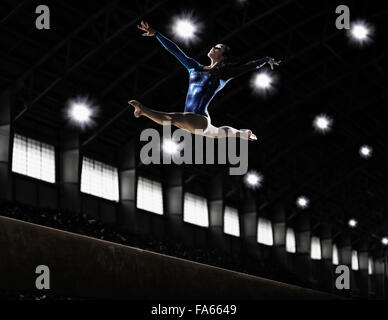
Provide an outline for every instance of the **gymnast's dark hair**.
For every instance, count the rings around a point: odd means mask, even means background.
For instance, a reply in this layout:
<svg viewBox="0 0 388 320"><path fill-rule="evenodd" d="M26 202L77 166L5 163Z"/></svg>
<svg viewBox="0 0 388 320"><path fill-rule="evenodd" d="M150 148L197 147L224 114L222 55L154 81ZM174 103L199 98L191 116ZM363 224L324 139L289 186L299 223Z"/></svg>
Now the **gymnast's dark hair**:
<svg viewBox="0 0 388 320"><path fill-rule="evenodd" d="M233 67L239 64L240 60L233 56L232 52L230 47L224 44L223 45L224 49L223 56L224 58L222 62L210 71L211 75L216 76L220 76L225 71L229 68Z"/></svg>

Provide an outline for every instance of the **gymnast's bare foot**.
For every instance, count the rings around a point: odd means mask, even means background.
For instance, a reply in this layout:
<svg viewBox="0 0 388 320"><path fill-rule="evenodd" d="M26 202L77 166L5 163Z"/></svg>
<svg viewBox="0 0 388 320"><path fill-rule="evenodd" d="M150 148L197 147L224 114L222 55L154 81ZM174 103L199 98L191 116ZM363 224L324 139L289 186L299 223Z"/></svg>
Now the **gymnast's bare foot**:
<svg viewBox="0 0 388 320"><path fill-rule="evenodd" d="M249 140L252 141L256 141L257 140L257 136L250 131L251 133L248 137Z"/></svg>
<svg viewBox="0 0 388 320"><path fill-rule="evenodd" d="M246 131L248 134L248 140L252 141L256 141L257 139L256 135L252 133L252 131L248 129L243 129L240 131ZM241 136L244 137L244 136L245 135Z"/></svg>
<svg viewBox="0 0 388 320"><path fill-rule="evenodd" d="M135 100L131 100L127 102L129 103L128 104L132 105L135 109L134 114L134 116L138 118L143 114L142 110L143 106L139 101Z"/></svg>

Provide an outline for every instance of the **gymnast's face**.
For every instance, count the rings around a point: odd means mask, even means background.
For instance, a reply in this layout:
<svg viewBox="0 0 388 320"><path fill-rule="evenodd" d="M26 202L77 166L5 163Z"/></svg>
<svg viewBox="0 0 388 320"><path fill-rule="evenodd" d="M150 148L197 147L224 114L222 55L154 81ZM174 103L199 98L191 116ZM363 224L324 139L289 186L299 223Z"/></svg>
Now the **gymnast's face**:
<svg viewBox="0 0 388 320"><path fill-rule="evenodd" d="M225 48L223 44L218 44L214 46L213 46L208 53L208 57L216 61L222 61L224 58L223 53L224 55Z"/></svg>

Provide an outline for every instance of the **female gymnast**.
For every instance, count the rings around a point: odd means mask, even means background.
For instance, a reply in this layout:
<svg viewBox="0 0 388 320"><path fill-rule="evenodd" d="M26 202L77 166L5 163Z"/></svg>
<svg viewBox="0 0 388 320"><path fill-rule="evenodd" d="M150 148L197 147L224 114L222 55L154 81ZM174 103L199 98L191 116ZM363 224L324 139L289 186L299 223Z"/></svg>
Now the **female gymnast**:
<svg viewBox="0 0 388 320"><path fill-rule="evenodd" d="M260 68L268 63L273 71L274 65L279 65L280 61L276 61L270 57L254 60L239 66L229 63L230 57L230 48L224 44L218 44L212 47L207 55L211 61L210 65L206 66L189 57L173 42L149 26L147 22L141 21L141 24L137 26L140 30L144 31L143 36L155 36L168 51L176 57L189 72L189 85L184 112L161 112L150 109L146 107L137 100L131 100L127 102L135 108L134 113L135 117L145 116L157 123L163 125L170 123L175 126L195 134L199 134L214 138L218 138L228 136L240 137L253 141L258 139L249 129L242 129L240 130L227 126L216 127L212 125L209 114L207 110L210 103L214 96L232 79L249 71Z"/></svg>

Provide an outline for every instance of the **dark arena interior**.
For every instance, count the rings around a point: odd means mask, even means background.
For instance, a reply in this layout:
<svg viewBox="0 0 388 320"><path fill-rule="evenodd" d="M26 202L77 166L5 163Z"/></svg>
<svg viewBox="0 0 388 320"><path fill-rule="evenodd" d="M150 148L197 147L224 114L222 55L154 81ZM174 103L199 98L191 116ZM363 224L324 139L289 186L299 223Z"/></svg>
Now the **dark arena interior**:
<svg viewBox="0 0 388 320"><path fill-rule="evenodd" d="M388 196L388 134L386 127L388 96L387 55L385 33L388 28L388 5L382 1L277 1L273 0L181 1L71 1L59 0L43 2L3 0L0 4L0 300L96 300L167 301L205 301L304 300L387 300ZM183 114L187 90L206 90L190 81L187 70L160 42L159 33L170 39L188 56L204 66L224 66L224 56L209 55L214 45L225 44L231 48L236 65L262 58L269 60L230 81L212 100L209 106L212 126L250 129L257 137L256 142L233 136L217 139L206 137L197 145L198 136L175 126L161 126L147 116L136 118L130 100L140 101L146 107L162 112ZM190 79L208 74L216 79L227 67L210 70L189 69ZM141 20L149 24L150 35L142 37ZM156 134L156 148L146 149ZM241 170L236 175L230 170L239 166ZM196 120L206 118L195 113ZM271 61L280 62L271 68Z"/></svg>

